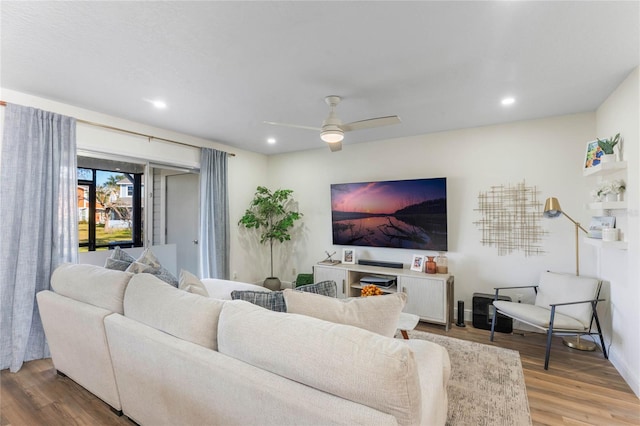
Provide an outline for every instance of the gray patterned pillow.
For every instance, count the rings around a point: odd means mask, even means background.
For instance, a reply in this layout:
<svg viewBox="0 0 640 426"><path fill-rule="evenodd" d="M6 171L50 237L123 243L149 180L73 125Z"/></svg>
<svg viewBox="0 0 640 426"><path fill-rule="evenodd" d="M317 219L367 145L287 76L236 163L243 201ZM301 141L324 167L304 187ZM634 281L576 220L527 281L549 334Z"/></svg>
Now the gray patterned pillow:
<svg viewBox="0 0 640 426"><path fill-rule="evenodd" d="M150 249L145 249L139 258L133 262L127 270L128 272L139 273L143 272L152 274L158 278L178 288L179 282L177 278L162 266ZM130 267L133 270L129 270Z"/></svg>
<svg viewBox="0 0 640 426"><path fill-rule="evenodd" d="M126 271L127 269L136 259L123 250L118 246L112 251L112 252L109 258L107 258L105 264L104 268L115 270Z"/></svg>
<svg viewBox="0 0 640 426"><path fill-rule="evenodd" d="M243 300L273 311L280 312L286 312L286 306L282 292L283 291L276 291L268 292L247 290L245 291L233 290L230 297L234 300Z"/></svg>
<svg viewBox="0 0 640 426"><path fill-rule="evenodd" d="M317 283L300 286L295 288L296 291L300 291L318 294L330 297L337 298L337 287L335 281L328 280L326 281L322 281Z"/></svg>

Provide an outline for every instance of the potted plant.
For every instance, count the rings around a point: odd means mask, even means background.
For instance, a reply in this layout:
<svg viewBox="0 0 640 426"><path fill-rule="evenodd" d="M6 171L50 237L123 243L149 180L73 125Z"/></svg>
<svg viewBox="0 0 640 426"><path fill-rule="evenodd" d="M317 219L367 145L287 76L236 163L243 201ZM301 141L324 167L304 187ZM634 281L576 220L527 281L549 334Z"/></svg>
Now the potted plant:
<svg viewBox="0 0 640 426"><path fill-rule="evenodd" d="M613 149L618 143L620 139L620 133L617 133L614 137L606 139L601 139L597 138L598 146L603 150L604 154L601 159L600 159L602 163L613 161L615 161L615 155Z"/></svg>
<svg viewBox="0 0 640 426"><path fill-rule="evenodd" d="M300 213L291 209L293 201L292 196L293 190L285 189L280 189L273 192L262 186L258 186L254 198L238 223L239 227L254 228L261 232L260 237L260 244L268 242L270 247L270 276L266 278L263 284L266 288L273 290L279 290L281 286L280 280L274 276L273 269L273 245L274 241L282 242L290 240L291 236L289 230L294 226L294 222L304 216Z"/></svg>

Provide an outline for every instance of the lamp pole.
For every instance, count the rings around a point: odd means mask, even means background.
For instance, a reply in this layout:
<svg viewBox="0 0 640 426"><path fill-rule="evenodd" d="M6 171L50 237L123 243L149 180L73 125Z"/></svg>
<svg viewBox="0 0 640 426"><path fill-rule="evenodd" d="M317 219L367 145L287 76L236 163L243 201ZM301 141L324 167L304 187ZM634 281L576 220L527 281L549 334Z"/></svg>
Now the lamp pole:
<svg viewBox="0 0 640 426"><path fill-rule="evenodd" d="M562 210L562 214L573 223L575 224L575 242L576 264L576 276L579 276L579 229L586 233L588 231L584 228L582 226L563 211Z"/></svg>

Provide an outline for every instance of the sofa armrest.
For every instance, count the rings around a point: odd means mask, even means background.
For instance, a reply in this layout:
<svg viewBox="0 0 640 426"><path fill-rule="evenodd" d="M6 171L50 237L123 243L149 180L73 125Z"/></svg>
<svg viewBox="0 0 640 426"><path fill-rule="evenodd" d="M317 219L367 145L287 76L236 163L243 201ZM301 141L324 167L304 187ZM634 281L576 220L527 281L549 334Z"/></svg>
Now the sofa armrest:
<svg viewBox="0 0 640 426"><path fill-rule="evenodd" d="M412 339L403 341L413 350L418 368L418 373L420 380L422 410L421 425L445 425L447 419L448 405L447 385L451 374L451 365L449 356L447 350L443 347L435 343L423 340Z"/></svg>
<svg viewBox="0 0 640 426"><path fill-rule="evenodd" d="M104 327L104 318L113 312L45 290L37 294L38 307L55 368L117 410L121 409L119 393L116 385L111 356L109 350Z"/></svg>

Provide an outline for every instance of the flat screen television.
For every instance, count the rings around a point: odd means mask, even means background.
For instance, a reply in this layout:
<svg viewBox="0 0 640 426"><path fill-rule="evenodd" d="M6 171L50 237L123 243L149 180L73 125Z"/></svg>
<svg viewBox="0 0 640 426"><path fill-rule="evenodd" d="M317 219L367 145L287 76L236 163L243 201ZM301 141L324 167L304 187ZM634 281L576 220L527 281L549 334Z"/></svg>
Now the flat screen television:
<svg viewBox="0 0 640 426"><path fill-rule="evenodd" d="M331 184L331 201L333 245L341 245L380 247L440 251L447 251L447 201L446 178L429 178L423 179Z"/></svg>

